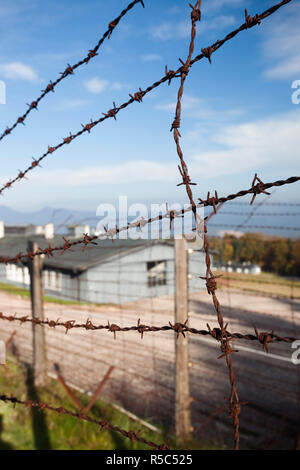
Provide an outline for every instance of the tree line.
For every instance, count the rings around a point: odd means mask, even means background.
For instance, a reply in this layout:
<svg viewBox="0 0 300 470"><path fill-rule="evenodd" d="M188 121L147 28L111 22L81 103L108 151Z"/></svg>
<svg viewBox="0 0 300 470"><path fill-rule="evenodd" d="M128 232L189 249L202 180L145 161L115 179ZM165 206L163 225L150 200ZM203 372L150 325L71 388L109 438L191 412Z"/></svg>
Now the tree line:
<svg viewBox="0 0 300 470"><path fill-rule="evenodd" d="M215 251L214 258L216 262L226 262L230 261L234 263L250 262L260 265L263 271L275 273L282 275L295 276L300 276L300 238L293 239L276 236L269 236L265 234L255 233L245 233L242 237L237 237L227 234L222 238L214 236L209 238L210 242L210 248Z"/></svg>

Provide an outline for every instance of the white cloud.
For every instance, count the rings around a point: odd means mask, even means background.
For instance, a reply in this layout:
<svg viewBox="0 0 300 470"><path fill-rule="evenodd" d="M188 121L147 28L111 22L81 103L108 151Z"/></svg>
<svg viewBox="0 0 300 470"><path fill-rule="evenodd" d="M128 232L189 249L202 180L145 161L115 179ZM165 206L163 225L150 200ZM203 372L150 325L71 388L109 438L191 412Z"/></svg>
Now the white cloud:
<svg viewBox="0 0 300 470"><path fill-rule="evenodd" d="M288 58L290 59L285 60L273 67L272 67L265 71L265 76L269 78L276 79L282 79L298 77L300 73L300 51L293 56Z"/></svg>
<svg viewBox="0 0 300 470"><path fill-rule="evenodd" d="M196 152L191 156L194 162L191 166L191 174L197 173L197 168L201 168L202 177L212 177L217 174L219 176L236 174L253 171L261 171L269 168L273 170L289 167L291 171L299 171L299 159L300 137L299 129L300 125L300 117L299 112L291 112L286 114L228 127L222 128L214 134L213 141L218 147L224 148L224 150L209 151L203 152Z"/></svg>
<svg viewBox="0 0 300 470"><path fill-rule="evenodd" d="M279 17L275 17L273 22L265 30L266 38L264 46L264 53L269 65L264 74L267 78L275 79L298 78L300 71L300 53L299 49L300 39L300 32L299 28L300 18L300 4L295 3Z"/></svg>
<svg viewBox="0 0 300 470"><path fill-rule="evenodd" d="M96 94L98 94L108 89L113 90L119 91L127 87L127 85L123 83L119 82L113 82L111 84L108 80L104 80L97 77L95 77L91 79L84 83L85 88L90 92Z"/></svg>
<svg viewBox="0 0 300 470"><path fill-rule="evenodd" d="M0 64L0 72L5 78L10 79L19 79L29 81L35 81L38 79L38 75L32 67L21 62L12 62L10 63L4 64Z"/></svg>
<svg viewBox="0 0 300 470"><path fill-rule="evenodd" d="M191 23L188 19L184 21L181 21L176 24L172 22L164 22L156 26L151 29L151 34L155 39L166 40L174 38L180 39L181 38L188 37L191 33ZM223 30L227 27L233 25L235 21L234 17L230 15L220 15L213 18L206 20L201 21L198 31L199 35L217 30Z"/></svg>
<svg viewBox="0 0 300 470"><path fill-rule="evenodd" d="M158 54L152 53L148 53L150 54L145 54L141 56L141 59L146 62L158 61L162 60L162 57Z"/></svg>
<svg viewBox="0 0 300 470"><path fill-rule="evenodd" d="M215 109L207 104L204 100L197 97L186 94L184 94L182 101L182 111L186 117L190 117L194 118L198 120L205 121L206 127L211 125L215 127L217 123L222 122L230 121L234 118L243 114L242 110L238 108L226 109L225 110ZM174 98L174 102L164 103L154 106L154 109L170 112L175 112L176 106L176 101ZM198 131L189 131L190 136ZM201 123L202 127L204 125Z"/></svg>
<svg viewBox="0 0 300 470"><path fill-rule="evenodd" d="M102 92L106 89L108 85L108 81L106 80L102 80L97 77L95 77L85 82L84 86L90 93L98 94Z"/></svg>
<svg viewBox="0 0 300 470"><path fill-rule="evenodd" d="M162 183L172 181L176 181L178 170L176 164L161 163L140 160L138 161L129 161L112 165L101 165L94 167L90 167L73 170L67 169L61 169L58 173L56 170L50 171L38 171L31 175L34 184L43 187L51 185L55 180L55 185L75 188L84 186L121 184L124 183L124 175L126 175L126 184L158 181Z"/></svg>
<svg viewBox="0 0 300 470"><path fill-rule="evenodd" d="M189 109L187 110L193 109L200 106L201 103L202 105L202 100L197 97L192 96L185 93L183 96L182 101L182 109L184 110ZM173 102L165 103L154 106L154 109L161 110L169 112L169 111L173 111L175 112L177 101L176 103L176 99L175 98Z"/></svg>
<svg viewBox="0 0 300 470"><path fill-rule="evenodd" d="M221 126L207 137L209 148L204 152L199 138L197 142L201 150L185 151L185 159L188 165L190 173L195 181L211 178L242 174L252 175L256 170L261 177L268 172L281 171L288 167L291 173L300 171L299 159L300 137L299 129L300 125L300 115L296 112L291 112L286 114L237 125ZM124 184L124 175L126 175L126 184L145 184L145 188L155 182L162 185L177 183L180 179L177 166L177 158L166 162L159 162L143 160L131 160L114 164L105 164L77 169L63 169L50 171L44 170L36 171L31 174L32 185L37 191L39 187L45 188L52 187L54 181L57 188L77 188L108 185L117 185ZM185 141L187 149L189 144L187 136ZM193 143L193 150L197 144Z"/></svg>

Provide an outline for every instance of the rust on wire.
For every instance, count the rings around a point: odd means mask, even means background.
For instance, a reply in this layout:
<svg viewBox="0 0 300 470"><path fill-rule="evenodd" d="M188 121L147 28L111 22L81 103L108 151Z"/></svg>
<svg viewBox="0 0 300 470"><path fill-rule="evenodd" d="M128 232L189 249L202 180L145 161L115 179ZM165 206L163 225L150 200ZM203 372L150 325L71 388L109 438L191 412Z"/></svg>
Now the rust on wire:
<svg viewBox="0 0 300 470"><path fill-rule="evenodd" d="M193 198L193 194L191 189L191 185L197 185L192 183L180 144L180 138L181 136L179 131L181 119L181 104L184 88L184 84L188 74L195 46L196 30L196 23L201 20L201 0L198 0L194 6L190 4L192 9L191 16L191 37L188 56L185 62L179 59L182 64L180 75L180 86L178 91L175 117L170 130L173 131L173 135L176 146L177 152L180 162L178 166L179 171L183 181L176 186L184 185L190 202L195 219L196 227L198 222L197 218L196 205Z"/></svg>
<svg viewBox="0 0 300 470"><path fill-rule="evenodd" d="M225 326L220 304L216 295L217 285L216 278L211 269L211 262L207 232L206 222L204 225L204 245L206 265L206 276L201 278L206 280L207 289L209 294L212 296L213 304L215 308L220 329L216 338L221 344L221 351L222 353L220 357L225 357L229 373L229 377L231 388L231 392L229 401L230 407L230 417L232 418L234 427L234 449L239 451L239 442L240 438L239 429L239 416L241 412L241 407L242 403L240 402L237 390L237 386L231 356L232 353L237 352L231 347L230 342L233 338L228 335L227 330L227 324Z"/></svg>
<svg viewBox="0 0 300 470"><path fill-rule="evenodd" d="M127 438L133 442L139 442L146 445L151 448L158 450L168 450L168 446L164 444L159 445L151 441L146 440L141 436L133 431L127 431L105 420L98 420L91 417L81 412L74 412L67 409L62 406L58 407L55 407L44 402L41 402L29 400L21 400L16 397L8 396L4 394L0 396L0 401L7 403L17 404L22 405L28 408L36 408L40 410L48 410L59 414L60 415L64 414L78 419L80 421L78 422L85 421L99 426L100 430L108 430L119 433L124 437Z"/></svg>
<svg viewBox="0 0 300 470"><path fill-rule="evenodd" d="M72 139L69 141L70 137L66 137L63 141L55 146L50 146L46 152L42 156L37 159L23 171L19 171L18 175L5 184L0 189L0 194L11 187L15 183L22 180L26 176L28 172L34 169L43 160L49 155L56 151L60 148L69 143L86 132L90 132L93 127L112 117L115 119L117 113L136 101L141 102L144 96L162 84L167 81L169 83L175 78L181 77L186 74L189 68L195 63L203 59L205 56L203 52L190 61L188 67L184 64L175 71L165 69L165 74L162 78L146 88L145 90L139 89L139 91L133 94L127 102L125 102L118 107L114 106L113 111L109 110L104 116L83 126L81 130L72 135ZM223 40L219 40L209 47L210 54L214 53L228 41L232 39L241 32L258 24L262 20L268 17L277 11L278 9L291 2L293 0L283 0L283 1L266 10L259 15L256 15L254 21L250 25L245 23L235 30L230 32ZM191 181L186 178L185 185L191 185ZM174 123L178 126L178 121ZM184 177L185 171L182 176Z"/></svg>
<svg viewBox="0 0 300 470"><path fill-rule="evenodd" d="M120 228L116 227L109 229L106 226L104 234L90 236L85 233L82 239L71 241L62 236L64 243L59 246L51 247L51 245L44 249L40 249L34 252L29 250L25 253L21 252L14 256L0 256L0 263L14 263L28 258L32 260L34 256L44 255L49 256L55 252L59 251L61 255L68 251L73 251L72 247L79 245L84 245L82 250L85 250L87 246L92 244L95 245L95 240L100 240L107 237L111 237L111 239L121 232L128 231L133 228L140 228L140 230L146 225L164 219L169 219L171 224L174 218L181 217L186 213L192 210L192 206L179 210L169 211L168 206L165 214L160 214L157 216L146 219L142 218L134 222ZM216 208L219 205L225 202L254 193L255 188L252 187L247 190L242 190L237 193L229 195L225 197L211 198L204 200L200 198L197 207L204 206L211 206ZM261 185L261 190L293 183L300 181L300 177L296 176ZM206 219L207 223L210 219Z"/></svg>
<svg viewBox="0 0 300 470"><path fill-rule="evenodd" d="M0 140L7 136L11 134L14 129L20 124L26 125L24 122L33 109L38 109L38 105L43 98L48 94L55 91L55 87L63 80L70 75L74 75L74 71L79 67L90 62L90 60L98 55L98 51L105 39L109 39L113 31L116 27L122 18L139 2L144 8L144 4L142 0L134 0L122 11L118 17L109 23L108 28L99 41L95 47L89 51L86 57L73 65L68 64L66 68L54 82L50 81L44 90L42 90L41 95L35 100L31 104L27 104L28 108L26 112L22 116L18 117L15 123L11 127L7 127L0 136Z"/></svg>
<svg viewBox="0 0 300 470"><path fill-rule="evenodd" d="M187 321L184 323L178 323L172 324L170 321L168 325L159 326L142 324L140 318L136 325L120 327L119 325L108 322L107 324L94 324L89 318L83 323L78 323L74 320L59 321L59 319L55 320L42 320L38 318L33 318L28 315L21 316L13 315L6 315L0 312L0 320L11 322L19 322L21 326L26 323L30 323L34 326L46 326L53 329L60 327L64 328L66 333L73 329L82 329L88 331L93 331L106 330L112 333L115 339L117 339L116 332L136 332L141 335L142 340L145 333L150 333L169 331L174 331L177 335L187 333L203 336L208 336L220 342L222 332L220 328L212 328L207 323L207 330L203 329L198 329L188 326ZM226 334L229 339L234 339L250 341L258 341L263 345L275 342L282 342L290 344L297 339L293 337L283 337L278 335L273 332L263 332L259 333L255 327L255 334L244 334L236 332L231 332L226 329Z"/></svg>

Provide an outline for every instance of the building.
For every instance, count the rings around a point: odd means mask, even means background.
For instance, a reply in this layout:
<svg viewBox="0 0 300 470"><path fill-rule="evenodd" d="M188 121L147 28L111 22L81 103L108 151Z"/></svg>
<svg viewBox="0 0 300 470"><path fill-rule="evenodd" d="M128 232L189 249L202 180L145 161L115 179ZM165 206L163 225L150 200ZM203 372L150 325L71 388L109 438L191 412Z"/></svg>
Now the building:
<svg viewBox="0 0 300 470"><path fill-rule="evenodd" d="M82 245L72 247L72 251L68 251L63 254L56 252L53 257L43 257L43 282L45 294L54 297L84 302L118 304L149 297L154 297L173 294L175 278L174 271L174 245L171 241L153 240L98 240L96 245L87 246L84 252ZM205 288L205 282L198 276L204 276L206 270L204 253L191 243L189 249L189 285L190 291L195 291ZM25 263L0 265L0 282L10 283L22 287L29 288L30 282L28 267ZM44 237L36 236L34 237L10 237L0 240L0 256L14 255L20 252L26 252L28 240L34 240L42 248L48 247L49 243ZM62 237L55 236L52 242L52 246L63 246Z"/></svg>
<svg viewBox="0 0 300 470"><path fill-rule="evenodd" d="M43 236L47 239L52 239L54 236L54 225L51 223L46 224L44 227L40 225L38 226L32 224L24 225L6 225L0 220L0 239L7 237L11 237L18 236L16 237L25 236L23 237L34 235L39 235Z"/></svg>
<svg viewBox="0 0 300 470"><path fill-rule="evenodd" d="M253 264L249 262L237 263L233 263L229 261L230 262L218 264L215 268L222 271L239 273L256 275L261 273L261 267L257 264Z"/></svg>
<svg viewBox="0 0 300 470"><path fill-rule="evenodd" d="M222 230L217 233L217 234L220 238L224 238L226 236L232 236L236 238L241 238L245 233L241 231L233 230Z"/></svg>
<svg viewBox="0 0 300 470"><path fill-rule="evenodd" d="M90 234L90 226L88 225L74 224L72 224L67 226L68 231L67 234L67 238L80 238L85 233Z"/></svg>

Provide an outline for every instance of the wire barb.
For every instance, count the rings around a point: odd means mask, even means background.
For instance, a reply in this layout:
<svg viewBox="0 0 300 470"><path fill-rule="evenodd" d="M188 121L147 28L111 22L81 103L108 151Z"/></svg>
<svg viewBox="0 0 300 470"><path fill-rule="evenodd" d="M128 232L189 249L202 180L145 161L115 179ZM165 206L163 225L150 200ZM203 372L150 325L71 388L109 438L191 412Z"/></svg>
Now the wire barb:
<svg viewBox="0 0 300 470"><path fill-rule="evenodd" d="M86 57L73 65L68 64L66 68L54 82L50 81L46 88L42 91L40 96L34 101L30 104L28 104L29 109L21 116L17 118L16 122L10 127L7 127L0 136L0 141L5 137L11 133L19 124L25 124L24 122L25 120L33 109L37 109L38 104L49 92L54 92L57 85L64 79L69 76L74 75L74 71L82 65L84 64L88 64L91 59L99 55L97 52L106 38L109 39L113 31L121 20L136 4L141 3L144 9L145 6L142 0L133 0L120 14L118 17L110 22L107 30L98 42L94 49L90 49Z"/></svg>

